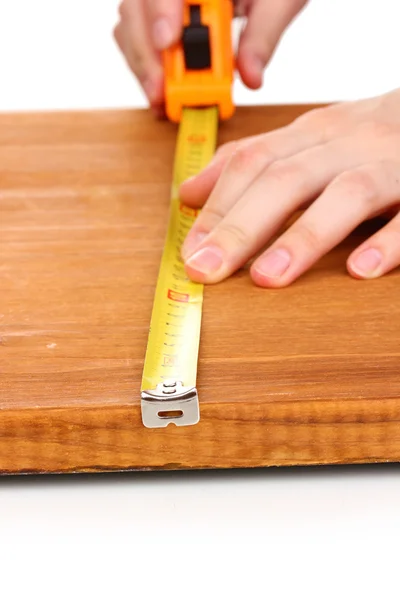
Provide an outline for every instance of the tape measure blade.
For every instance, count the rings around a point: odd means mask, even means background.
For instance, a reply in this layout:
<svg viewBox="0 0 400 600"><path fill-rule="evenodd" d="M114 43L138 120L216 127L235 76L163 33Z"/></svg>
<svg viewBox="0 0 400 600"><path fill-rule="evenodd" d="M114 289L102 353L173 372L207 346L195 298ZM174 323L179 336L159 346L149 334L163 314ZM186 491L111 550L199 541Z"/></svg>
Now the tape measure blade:
<svg viewBox="0 0 400 600"><path fill-rule="evenodd" d="M161 417L149 410L148 403L152 401L146 392L153 392L169 402L195 388L201 323L203 295L203 286L190 281L186 275L181 257L181 246L197 215L197 211L181 205L179 197L179 189L182 182L201 171L210 161L215 151L218 122L218 112L216 108L208 109L185 109L179 129L174 163L169 220L165 244L161 261L155 294L141 388L142 392L142 416L144 424L151 427L166 426L167 416ZM185 417L185 412L191 412L189 420L194 421L193 401L190 410L181 410L182 416L170 419L177 424L190 424ZM178 383L180 392L171 393L173 382ZM188 408L187 399L183 408ZM146 419L144 415L153 415Z"/></svg>

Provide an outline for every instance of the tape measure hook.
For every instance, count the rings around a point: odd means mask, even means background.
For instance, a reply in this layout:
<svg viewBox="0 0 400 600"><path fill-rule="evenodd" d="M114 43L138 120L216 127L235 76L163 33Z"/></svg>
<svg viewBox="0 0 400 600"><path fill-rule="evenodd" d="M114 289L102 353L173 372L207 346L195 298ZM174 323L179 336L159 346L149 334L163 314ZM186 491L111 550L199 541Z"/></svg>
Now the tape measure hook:
<svg viewBox="0 0 400 600"><path fill-rule="evenodd" d="M168 380L157 385L156 389L152 390L145 390L141 392L141 397L142 419L144 426L151 428L158 428L165 427L172 423L178 426L194 425L198 423L200 418L198 394L196 388L183 386L182 382L173 380Z"/></svg>

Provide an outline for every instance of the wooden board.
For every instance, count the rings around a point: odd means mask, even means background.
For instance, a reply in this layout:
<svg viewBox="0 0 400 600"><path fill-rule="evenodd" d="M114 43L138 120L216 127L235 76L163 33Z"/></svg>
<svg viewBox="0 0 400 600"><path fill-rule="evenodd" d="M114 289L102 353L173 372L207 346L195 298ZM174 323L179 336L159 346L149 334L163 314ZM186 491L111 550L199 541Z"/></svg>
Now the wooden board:
<svg viewBox="0 0 400 600"><path fill-rule="evenodd" d="M164 239L176 129L171 124L155 122L146 111L57 114L0 115L0 473L100 471L131 469L201 468L390 461L400 460L400 326L400 271L376 281L362 282L350 278L345 272L345 258L367 233L360 230L291 287L281 290L263 290L253 286L245 269L221 285L206 288L198 383L202 417L198 426L147 431L141 424L139 390L155 284ZM284 125L308 107L241 108L233 120L221 128L221 142Z"/></svg>

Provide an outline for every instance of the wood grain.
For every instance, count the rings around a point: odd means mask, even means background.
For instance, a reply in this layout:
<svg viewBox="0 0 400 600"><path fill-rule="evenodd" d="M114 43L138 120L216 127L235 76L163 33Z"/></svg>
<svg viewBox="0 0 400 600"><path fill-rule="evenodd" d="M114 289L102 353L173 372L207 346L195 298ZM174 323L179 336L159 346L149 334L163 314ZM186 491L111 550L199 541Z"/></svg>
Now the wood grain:
<svg viewBox="0 0 400 600"><path fill-rule="evenodd" d="M399 271L377 281L355 282L345 272L345 257L368 233L365 228L357 232L297 282L285 290L262 290L252 285L245 269L226 282L206 289L198 384L201 403L201 423L195 427L148 430L141 425L139 390L154 290L164 238L176 130L172 124L156 122L145 111L2 115L0 121L0 473L97 471L132 469L165 469L394 461L400 460L400 332ZM241 108L234 119L221 127L221 142L284 125L309 107Z"/></svg>

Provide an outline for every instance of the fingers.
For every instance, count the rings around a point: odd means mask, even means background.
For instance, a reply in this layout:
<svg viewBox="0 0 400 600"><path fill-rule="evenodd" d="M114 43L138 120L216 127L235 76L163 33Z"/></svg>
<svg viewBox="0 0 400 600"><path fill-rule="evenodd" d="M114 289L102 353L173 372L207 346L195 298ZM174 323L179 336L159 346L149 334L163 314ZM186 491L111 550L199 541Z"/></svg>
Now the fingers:
<svg viewBox="0 0 400 600"><path fill-rule="evenodd" d="M123 0L120 7L121 21L115 30L115 38L133 72L138 78L152 106L160 107L163 102L163 71L159 53L178 41L182 30L183 14L183 0ZM247 0L241 4L248 17L246 26L241 37L238 54L238 67L245 84L254 89L261 85L263 69L269 60L282 33L293 18L305 4L306 0L282 0L278 3L273 0Z"/></svg>
<svg viewBox="0 0 400 600"><path fill-rule="evenodd" d="M121 20L114 31L115 38L129 65L141 84L145 92L151 106L158 106L162 104L163 100L163 72L159 55L155 49L151 39L150 28L145 7L144 0L124 0L120 7Z"/></svg>
<svg viewBox="0 0 400 600"><path fill-rule="evenodd" d="M398 212L399 207L397 203L400 198L400 163L395 165L381 165L381 171L376 182L380 187L382 194L382 199L386 198L386 205L397 204L397 212L390 222L355 250L350 256L347 262L347 267L350 274L359 279L366 279L375 278L387 273L400 265L400 212Z"/></svg>
<svg viewBox="0 0 400 600"><path fill-rule="evenodd" d="M259 88L262 83L264 69L272 56L282 34L294 17L305 5L306 0L253 0L248 11L248 19L240 40L237 61L239 71L244 84L253 89Z"/></svg>
<svg viewBox="0 0 400 600"><path fill-rule="evenodd" d="M290 284L322 256L338 244L362 222L374 214L384 211L387 206L396 203L400 196L400 166L392 163L371 163L342 173L335 178L322 194L298 220L252 265L251 274L254 282L263 287L282 287ZM393 246L396 228L400 224L394 220L390 224L355 252L349 260L349 269L355 276L375 276L396 265L400 260L400 244L397 237L397 250L392 257L389 251Z"/></svg>
<svg viewBox="0 0 400 600"><path fill-rule="evenodd" d="M252 138L225 150L196 180L196 185L187 184L181 188L181 199L195 208L205 203L200 200L206 198L214 181L219 178L203 210L185 241L182 250L183 258L188 257L203 237L203 232L210 232L224 217L237 202L251 185L273 162L287 158L317 143L320 136L319 131L311 129L301 135L296 135L294 126L280 129L268 134ZM187 202L188 197L187 190L192 193L191 202Z"/></svg>
<svg viewBox="0 0 400 600"><path fill-rule="evenodd" d="M207 219L215 218L216 224L190 255L185 256L185 266L188 274L192 279L205 283L214 283L220 281L235 271L264 246L291 214L308 201L317 197L347 162L351 162L353 154L348 144L334 142L311 148L292 157L275 162L255 179L241 197L225 216L218 214L214 208L214 214L207 214L207 204L203 210Z"/></svg>
<svg viewBox="0 0 400 600"><path fill-rule="evenodd" d="M247 162L251 162L251 156L252 148L260 147L257 142L265 142L265 151L278 159L287 157L308 147L336 138L343 118L342 113L344 112L340 105L333 105L322 109L315 109L299 117L288 126L268 133L254 136L226 144L220 147L211 163L199 174L183 183L180 189L181 198L184 203L194 208L202 207L210 195L228 163L232 160L233 166L232 170L226 178L234 184L235 179L235 162L242 162L240 158L242 152L250 157Z"/></svg>
<svg viewBox="0 0 400 600"><path fill-rule="evenodd" d="M250 144L254 141L263 139L265 134L249 137L244 140L239 140L227 143L219 147L210 164L198 174L185 181L180 188L180 197L183 203L191 207L196 208L202 207L209 196L223 171L227 163L237 150L248 144Z"/></svg>
<svg viewBox="0 0 400 600"><path fill-rule="evenodd" d="M365 244L356 251L349 259L347 267L350 274L359 279L369 279L378 277L387 273L400 265L400 212L392 220Z"/></svg>
<svg viewBox="0 0 400 600"><path fill-rule="evenodd" d="M181 32L183 19L183 0L145 0L147 7L151 26L152 38L155 49L162 50L169 48L174 43L178 41Z"/></svg>
<svg viewBox="0 0 400 600"><path fill-rule="evenodd" d="M190 277L196 281L211 283L220 281L235 271L264 246L290 215L306 202L320 196L311 206L252 266L251 275L256 284L266 287L281 287L289 284L352 231L357 225L374 214L382 212L399 201L400 193L400 169L392 163L373 163L364 167L356 163L362 160L362 152L357 158L348 140L340 140L307 150L293 157L275 163L256 179L235 205L200 242L196 249L186 260L186 269Z"/></svg>
<svg viewBox="0 0 400 600"><path fill-rule="evenodd" d="M310 208L253 263L250 274L259 286L280 287L288 285L343 239L360 223L379 214L388 215L390 210L397 212L390 223L353 253L348 259L348 270L354 277L376 277L400 264L400 238L400 162L398 158L399 136L397 106L392 116L369 101L343 105L339 108L321 109L299 119L288 127L243 143L236 143L222 150L209 169L182 188L193 206L202 204L207 187L213 190L183 247L186 270L191 279L204 283L215 283L227 277L261 250L299 208ZM195 185L200 192L193 194Z"/></svg>
<svg viewBox="0 0 400 600"><path fill-rule="evenodd" d="M182 30L183 14L183 0L123 0L120 7L121 21L115 30L115 37L130 66L142 85L151 105L160 106L163 102L163 71L159 53L178 41ZM247 0L241 4L248 17L246 26L240 40L237 62L241 76L245 84L252 88L261 86L263 70L270 58L285 28L304 5L307 0L282 0L278 3L274 0Z"/></svg>
<svg viewBox="0 0 400 600"><path fill-rule="evenodd" d="M164 77L160 51L168 47L178 39L182 25L182 18L183 4L182 0L123 0L120 6L120 13L121 19L114 31L114 36L130 67L143 87L150 104L158 115L162 113L162 107L164 100Z"/></svg>

